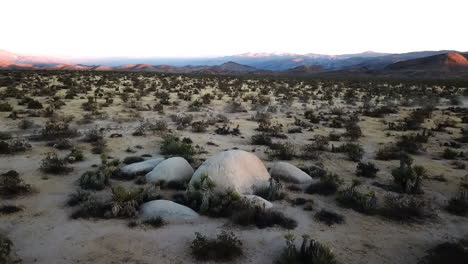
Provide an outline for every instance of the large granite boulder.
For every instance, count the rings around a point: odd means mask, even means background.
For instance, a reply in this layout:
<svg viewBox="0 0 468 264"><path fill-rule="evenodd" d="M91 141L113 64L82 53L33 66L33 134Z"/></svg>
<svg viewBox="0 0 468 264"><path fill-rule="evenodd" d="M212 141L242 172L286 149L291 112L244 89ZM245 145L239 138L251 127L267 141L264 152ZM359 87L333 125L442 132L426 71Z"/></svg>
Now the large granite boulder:
<svg viewBox="0 0 468 264"><path fill-rule="evenodd" d="M302 183L309 183L312 181L312 177L305 172L293 165L289 163L285 162L275 162L269 171L271 175L274 179L282 180L288 182L297 183L301 184Z"/></svg>
<svg viewBox="0 0 468 264"><path fill-rule="evenodd" d="M190 181L191 186L200 179L203 175L207 175L215 184L215 190L223 191L229 188L242 194L251 194L254 190L254 188L259 186L268 185L268 180L270 179L270 175L262 162L256 155L242 150L228 150L217 154L205 161L194 173Z"/></svg>
<svg viewBox="0 0 468 264"><path fill-rule="evenodd" d="M160 217L164 220L190 220L199 217L199 214L190 208L174 202L167 200L154 200L145 203L141 205L140 210L140 214L141 218L145 220Z"/></svg>
<svg viewBox="0 0 468 264"><path fill-rule="evenodd" d="M194 171L190 164L183 158L179 157L174 157L165 160L158 164L155 168L145 175L146 181L149 182L157 182L161 181L168 182L174 182L185 183L189 181L193 175Z"/></svg>
<svg viewBox="0 0 468 264"><path fill-rule="evenodd" d="M123 176L128 177L126 178L133 177L143 175L151 171L152 170L160 163L165 159L163 158L154 158L156 159L151 159L140 162L130 164L125 166L120 169L120 174Z"/></svg>

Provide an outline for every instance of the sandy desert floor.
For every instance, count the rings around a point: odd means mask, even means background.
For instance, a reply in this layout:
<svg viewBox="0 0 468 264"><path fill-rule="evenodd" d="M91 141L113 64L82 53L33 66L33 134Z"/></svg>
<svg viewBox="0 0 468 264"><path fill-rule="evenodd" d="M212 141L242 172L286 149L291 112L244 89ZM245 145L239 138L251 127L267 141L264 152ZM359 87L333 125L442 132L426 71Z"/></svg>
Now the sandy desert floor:
<svg viewBox="0 0 468 264"><path fill-rule="evenodd" d="M468 218L451 214L445 208L449 200L457 194L460 182L467 173L466 169L458 169L452 164L453 160L441 158L446 143L462 136L462 129L468 126L462 122L459 114L447 110L451 104L441 99L430 117L424 121L423 126L430 129L435 127L435 120L455 119L455 125L442 131L435 131L419 153L411 155L415 164L425 167L428 172L422 184L423 194L413 194L430 206L432 217L421 221L402 223L377 215L366 215L349 208L340 207L336 201L336 195L325 196L284 189L288 198L273 202L274 208L297 221L297 227L291 231L278 227L259 228L234 225L229 219L204 216L192 221L172 221L159 228L142 227L128 228L128 219L72 219L70 216L74 209L66 205L68 196L80 188L77 183L78 178L95 164L100 164L100 154L91 154L91 144L82 141L80 136L69 140L86 155L84 161L72 163L73 172L63 175L46 174L40 170L41 161L49 151L55 151L61 158L68 154L70 150L58 150L46 145L45 140L29 140L32 149L12 154L0 154L0 173L16 170L25 182L35 188L33 193L12 198L1 198L0 205L16 205L22 207L22 211L12 214L0 215L0 231L13 241L13 255L25 263L196 263L190 252L190 245L196 231L211 237L223 230L233 231L244 244L244 255L232 263L273 263L285 245L284 235L290 231L299 238L304 233L332 248L339 263L383 263L394 264L417 263L431 247L443 242L468 238ZM119 159L147 154L156 157L160 156L161 135L147 131L144 136L131 135L143 121L165 120L173 135L192 138L194 144L203 147L205 152L196 155L192 166L196 168L206 159L224 150L235 148L255 153L269 169L276 160L267 155L269 146L252 145L251 138L259 124L248 119L257 112L249 100L241 102L248 112L226 113L226 106L234 99L227 94L221 99L216 98L196 111L188 111L189 105L205 93L223 93L209 77L182 77L177 83L174 76L132 75L146 81L146 89L153 84L162 91L161 80L167 78L173 81L168 85L178 90L170 92L170 101L179 105L165 105L163 113L144 110L146 105L154 105L158 100L153 91L133 100L138 107L134 108L115 95L111 104L98 109L105 117L78 123L91 112L82 109L82 105L99 85L100 75L82 75L74 72L75 83L91 89L86 93L79 91L75 99L64 99L67 89L58 89L56 93L66 105L54 111L54 115L72 115L71 127L75 128L83 135L94 128L103 128L107 145L105 153ZM399 166L399 160L382 161L375 158L377 151L386 144L397 142L399 136L411 132L389 130L385 122L402 119L419 106L415 104L407 106L397 105L398 112L379 117L359 116L358 122L363 134L357 141L365 152L361 160L373 162L379 169L376 178L356 177L356 162L349 160L345 154L328 151L319 151L317 159L307 160L297 156L288 162L300 168L312 165L317 165L332 173L336 173L344 182L340 188L348 187L354 179L362 180L360 190L366 192L372 190L381 201L389 192L372 184L375 182L391 185L393 181L391 171ZM302 129L302 133L287 133L288 129L295 127L295 116L304 120L304 112L309 108L332 119L331 108L343 108L345 117L363 108L362 99L353 104L344 103L343 92L332 98L333 106L320 96L302 103L297 93L289 103L272 93L269 105L278 109L270 114L272 121L283 124L283 132L288 139L272 139L276 142L291 142L299 153L302 146L313 142L314 136L345 132L345 128L330 128L326 121L311 125L313 129ZM49 117L30 117L25 105L19 105L20 98L4 97L4 102L9 102L18 113L18 118L9 118L11 111L0 113L0 131L10 133L15 138L28 138L38 133ZM173 114L192 114L194 121L208 120L210 116L225 115L231 128L239 126L241 136L215 134L215 125L209 125L206 132L196 133L189 126L183 130L176 130L177 124L169 118ZM64 73L57 72L53 74L23 77L14 86L45 106L53 104L51 96L31 95L33 77L51 86L64 84L58 77ZM334 211L344 216L345 223L329 226L316 220L313 215L322 208ZM121 74L102 85L104 91L115 92L115 86L121 92L132 85L131 79ZM179 100L177 91L187 92L199 78L207 79L198 94L193 94L191 101ZM313 211L306 211L300 206L294 206L288 201L298 197L313 199ZM18 124L24 118L36 123L32 128L20 129ZM111 179L111 184L120 184L128 187L137 185L132 181ZM174 190L163 190L163 197L169 199ZM345 140L330 141L328 146L344 144ZM243 88L255 86L256 82L244 81ZM467 152L467 145L462 143L457 152ZM110 195L108 187L96 193ZM121 133L123 137L109 138L112 133ZM5 92L9 86L0 84L0 91ZM466 164L466 157L459 157L459 163ZM445 181L434 180L442 174ZM104 104L104 98L98 98L97 103ZM251 93L255 99L259 93L246 91ZM135 153L128 153L130 147ZM138 111L139 106L145 111Z"/></svg>

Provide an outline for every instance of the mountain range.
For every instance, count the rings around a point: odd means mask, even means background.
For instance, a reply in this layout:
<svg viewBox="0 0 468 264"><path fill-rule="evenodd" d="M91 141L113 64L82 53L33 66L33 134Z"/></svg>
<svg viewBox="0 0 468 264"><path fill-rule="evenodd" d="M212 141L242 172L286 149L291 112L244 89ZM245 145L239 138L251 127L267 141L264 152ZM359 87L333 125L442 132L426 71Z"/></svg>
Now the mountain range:
<svg viewBox="0 0 468 264"><path fill-rule="evenodd" d="M225 74L278 75L309 76L351 76L417 77L440 78L468 78L468 53L464 53L450 50L413 52L397 54L379 53L370 51L361 53L338 55L275 53L246 53L237 55L213 58L108 58L67 60L53 57L27 56L0 50L0 69L21 70L35 69L44 70L85 70L108 71L130 71L176 73L209 74ZM138 62L136 63L123 63L125 62ZM116 62L122 62L116 66Z"/></svg>

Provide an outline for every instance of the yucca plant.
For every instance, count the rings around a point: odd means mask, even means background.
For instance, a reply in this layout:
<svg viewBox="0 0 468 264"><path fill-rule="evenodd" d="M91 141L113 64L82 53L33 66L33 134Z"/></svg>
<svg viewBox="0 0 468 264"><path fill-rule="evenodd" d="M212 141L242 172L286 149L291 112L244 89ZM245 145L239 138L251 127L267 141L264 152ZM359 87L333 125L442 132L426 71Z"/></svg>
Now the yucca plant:
<svg viewBox="0 0 468 264"><path fill-rule="evenodd" d="M142 199L142 193L141 189L127 189L120 185L112 186L112 193L111 212L114 217L134 217L137 213L137 209L139 204Z"/></svg>

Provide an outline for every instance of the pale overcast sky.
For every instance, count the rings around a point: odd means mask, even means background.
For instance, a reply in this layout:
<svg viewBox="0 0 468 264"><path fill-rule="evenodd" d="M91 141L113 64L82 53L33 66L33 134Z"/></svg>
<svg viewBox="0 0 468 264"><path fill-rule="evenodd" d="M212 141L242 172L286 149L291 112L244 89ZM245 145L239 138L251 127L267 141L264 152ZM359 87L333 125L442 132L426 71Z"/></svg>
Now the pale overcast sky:
<svg viewBox="0 0 468 264"><path fill-rule="evenodd" d="M339 54L360 52L369 50L381 52L402 52L424 50L454 49L468 52L468 0L311 0L307 1L293 0L278 1L272 0L180 0L148 1L130 0L126 1L108 0L2 0L0 4L0 49L27 54L80 57L85 56L206 56L229 55L247 52L278 52Z"/></svg>

